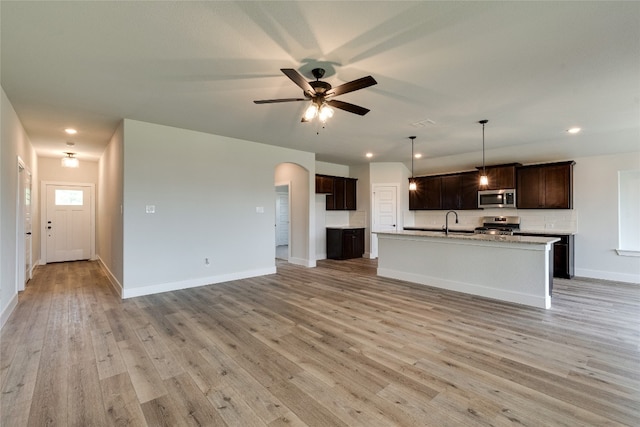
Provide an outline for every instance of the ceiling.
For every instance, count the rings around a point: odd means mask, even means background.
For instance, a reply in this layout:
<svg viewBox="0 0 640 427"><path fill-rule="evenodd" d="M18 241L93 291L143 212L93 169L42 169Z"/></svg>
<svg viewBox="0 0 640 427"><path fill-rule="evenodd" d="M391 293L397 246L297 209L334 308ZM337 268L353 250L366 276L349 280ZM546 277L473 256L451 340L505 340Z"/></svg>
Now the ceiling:
<svg viewBox="0 0 640 427"><path fill-rule="evenodd" d="M4 0L0 3L1 83L40 157L60 157L71 140L80 159L97 161L122 117L318 153L317 160L343 164L360 164L368 162L410 162L410 135L416 135L415 150L425 156L415 163L416 174L471 169L482 162L482 129L477 120L489 119L486 129L486 164L510 162L530 163L639 150L640 141L640 2L342 2L217 2L33 2ZM325 127L300 121L306 102L255 105L252 100L302 97L302 91L279 70L293 67L312 80L310 70L318 66L328 70L323 79L335 86L370 74L379 84L340 96L340 100L372 109L364 117L338 110ZM565 131L572 126L580 126L583 132L572 136ZM66 126L79 129L74 138L64 134Z"/></svg>

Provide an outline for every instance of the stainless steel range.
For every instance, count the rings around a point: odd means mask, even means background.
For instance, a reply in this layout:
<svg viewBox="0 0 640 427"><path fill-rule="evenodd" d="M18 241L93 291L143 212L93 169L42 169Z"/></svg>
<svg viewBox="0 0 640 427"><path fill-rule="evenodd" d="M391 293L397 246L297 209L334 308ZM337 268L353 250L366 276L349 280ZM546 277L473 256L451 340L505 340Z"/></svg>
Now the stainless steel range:
<svg viewBox="0 0 640 427"><path fill-rule="evenodd" d="M517 216L486 216L483 221L483 226L475 228L474 232L477 234L506 235L512 235L520 229L520 218Z"/></svg>

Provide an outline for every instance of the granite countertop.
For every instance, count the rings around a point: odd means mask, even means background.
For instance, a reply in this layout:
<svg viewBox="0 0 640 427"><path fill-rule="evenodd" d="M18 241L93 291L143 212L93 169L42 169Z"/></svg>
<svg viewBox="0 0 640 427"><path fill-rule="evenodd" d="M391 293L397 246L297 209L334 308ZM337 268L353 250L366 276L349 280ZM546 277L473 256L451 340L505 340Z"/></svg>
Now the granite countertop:
<svg viewBox="0 0 640 427"><path fill-rule="evenodd" d="M482 241L490 242L495 241L512 243L533 244L539 245L553 243L561 239L550 237L537 236L505 235L499 235L477 234L459 231L450 230L448 235L441 231L430 231L408 230L402 231L394 231L376 232L374 233L385 235L424 237L432 238L453 239L461 240Z"/></svg>
<svg viewBox="0 0 640 427"><path fill-rule="evenodd" d="M533 230L521 229L515 232L516 235L526 234L545 235L575 235L576 231L558 229L548 230ZM438 232L443 230L443 227L433 226L406 226L403 230L412 231L431 231ZM458 232L473 233L476 228L467 228L449 227L449 231Z"/></svg>

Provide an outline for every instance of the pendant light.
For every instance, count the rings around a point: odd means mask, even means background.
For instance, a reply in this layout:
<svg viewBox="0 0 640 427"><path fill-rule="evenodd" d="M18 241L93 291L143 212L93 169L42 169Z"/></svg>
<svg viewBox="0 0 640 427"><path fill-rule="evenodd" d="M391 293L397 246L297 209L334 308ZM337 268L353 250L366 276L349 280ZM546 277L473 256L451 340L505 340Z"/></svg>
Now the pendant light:
<svg viewBox="0 0 640 427"><path fill-rule="evenodd" d="M486 173L485 164L485 124L489 122L488 121L487 119L483 119L478 122L478 123L482 124L482 156L483 154L482 163L482 174L480 177L480 185L483 186L487 186L488 184L488 177Z"/></svg>
<svg viewBox="0 0 640 427"><path fill-rule="evenodd" d="M409 181L409 189L410 191L414 191L417 189L417 185L414 179L414 141L416 137L417 136L410 136L411 142L411 177Z"/></svg>

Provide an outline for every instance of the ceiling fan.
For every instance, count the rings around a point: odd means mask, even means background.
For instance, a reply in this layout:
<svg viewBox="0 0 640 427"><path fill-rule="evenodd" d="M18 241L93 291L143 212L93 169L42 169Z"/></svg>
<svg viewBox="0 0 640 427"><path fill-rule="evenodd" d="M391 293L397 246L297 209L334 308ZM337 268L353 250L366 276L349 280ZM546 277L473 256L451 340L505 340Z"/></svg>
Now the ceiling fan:
<svg viewBox="0 0 640 427"><path fill-rule="evenodd" d="M259 104L304 101L311 100L311 104L305 113L301 121L308 122L317 116L323 122L333 115L333 110L329 106L362 116L368 113L369 109L349 103L333 99L336 96L368 87L377 84L376 80L370 76L365 77L345 83L334 88L329 83L318 80L325 75L325 70L321 68L314 68L312 73L316 80L308 82L299 72L294 69L281 69L281 71L303 90L304 98L293 98L262 100L255 100L254 103Z"/></svg>

